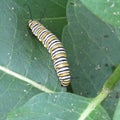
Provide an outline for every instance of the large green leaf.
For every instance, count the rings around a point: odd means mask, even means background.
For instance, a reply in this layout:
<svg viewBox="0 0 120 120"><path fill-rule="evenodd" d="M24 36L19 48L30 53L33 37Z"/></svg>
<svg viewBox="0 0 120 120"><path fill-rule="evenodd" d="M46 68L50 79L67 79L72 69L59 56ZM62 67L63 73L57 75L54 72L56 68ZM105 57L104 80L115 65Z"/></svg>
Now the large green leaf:
<svg viewBox="0 0 120 120"><path fill-rule="evenodd" d="M120 5L120 1L118 0L80 0L88 9L101 19L107 23L118 26L120 26L120 10L119 12Z"/></svg>
<svg viewBox="0 0 120 120"><path fill-rule="evenodd" d="M46 94L47 93L39 95L38 95L34 97L24 105L20 108L13 111L8 115L7 120L80 120L78 119L82 120L84 119L80 119L80 115L88 105L89 104L91 100L83 97L78 96L73 94L66 93L62 93ZM86 120L110 120L109 116L108 115L104 109L100 106L98 106L91 114Z"/></svg>
<svg viewBox="0 0 120 120"><path fill-rule="evenodd" d="M120 52L119 54L120 48L120 38L118 35L120 34L120 30L117 28L115 28L106 24L97 17L90 12L79 0L72 0L74 1L70 1L67 7L67 9L68 25L65 27L63 35L63 42L67 51L72 74L72 90L73 92L84 96L91 97L96 96L99 92L103 85L105 81L113 71L113 69L116 65L120 63ZM118 100L115 96L117 95L115 94L120 92L119 86L120 88L120 84L118 84L115 89L104 103L104 105L107 110L111 116L111 118L113 114L115 109L115 106Z"/></svg>
<svg viewBox="0 0 120 120"><path fill-rule="evenodd" d="M50 55L48 52L38 40L37 42L37 38L33 36L32 32L29 30L28 26L28 22L30 18L30 14L29 16L31 10L33 19L34 19L40 20L41 16L42 17L41 22L43 23L53 32L61 39L61 35L62 29L66 23L65 7L66 7L65 3L63 2L56 4L56 0L35 0L37 1L29 0L30 1L22 0L18 1L14 0L1 0L0 5L0 60L0 68L5 70L3 71L0 70L0 120L5 120L6 115L10 110L19 106L27 101L33 96L41 92L42 91L38 90L27 83L20 81L23 77L27 77L24 79L30 79L35 82L40 83L50 90L55 91L61 91L62 89L59 83L58 79L54 70L53 64L51 60ZM17 72L17 78L15 76ZM30 12L28 7L29 6L30 8ZM10 75L6 74L8 72ZM20 74L22 76L18 77ZM12 77L11 75L13 72Z"/></svg>

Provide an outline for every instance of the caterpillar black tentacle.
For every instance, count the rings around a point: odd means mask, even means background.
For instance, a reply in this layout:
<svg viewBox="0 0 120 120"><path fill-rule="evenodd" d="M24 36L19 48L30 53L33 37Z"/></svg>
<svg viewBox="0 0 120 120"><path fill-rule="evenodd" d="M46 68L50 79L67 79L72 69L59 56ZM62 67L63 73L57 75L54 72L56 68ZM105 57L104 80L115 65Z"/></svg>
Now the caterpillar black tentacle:
<svg viewBox="0 0 120 120"><path fill-rule="evenodd" d="M71 77L70 74L69 63L68 65L67 56L65 50L62 44L55 35L48 30L40 23L38 21L30 20L29 22L29 26L35 36L37 36L37 37L48 50L48 51L51 55L51 57L53 61L55 70L56 70L58 77L62 86L68 86L70 82Z"/></svg>

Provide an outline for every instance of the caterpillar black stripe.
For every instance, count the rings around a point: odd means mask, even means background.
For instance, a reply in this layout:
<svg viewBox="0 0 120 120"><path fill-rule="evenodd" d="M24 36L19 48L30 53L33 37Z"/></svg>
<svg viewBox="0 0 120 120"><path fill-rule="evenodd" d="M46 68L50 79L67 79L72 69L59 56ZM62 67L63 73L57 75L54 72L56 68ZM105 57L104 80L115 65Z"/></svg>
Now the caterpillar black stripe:
<svg viewBox="0 0 120 120"><path fill-rule="evenodd" d="M68 65L67 56L65 50L63 46L56 36L48 30L40 23L38 21L30 20L29 22L29 26L31 29L34 35L37 36L37 37L48 50L51 55L51 57L53 61L55 70L56 70L58 77L62 86L68 86L70 82L71 77L70 74L69 63Z"/></svg>

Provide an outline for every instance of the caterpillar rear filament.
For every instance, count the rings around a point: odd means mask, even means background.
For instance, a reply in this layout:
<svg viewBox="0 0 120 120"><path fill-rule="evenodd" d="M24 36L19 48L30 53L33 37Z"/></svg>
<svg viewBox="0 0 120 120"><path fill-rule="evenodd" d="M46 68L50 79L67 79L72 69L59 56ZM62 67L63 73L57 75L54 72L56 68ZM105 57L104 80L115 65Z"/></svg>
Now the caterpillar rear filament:
<svg viewBox="0 0 120 120"><path fill-rule="evenodd" d="M45 47L49 50L48 51L51 55L52 60L53 60L55 70L56 70L58 77L62 86L68 86L70 82L71 77L70 74L69 63L68 65L67 56L65 50L63 46L56 36L48 30L40 23L38 21L30 20L29 22L29 26L33 33L39 40L40 41L41 41L44 46Z"/></svg>

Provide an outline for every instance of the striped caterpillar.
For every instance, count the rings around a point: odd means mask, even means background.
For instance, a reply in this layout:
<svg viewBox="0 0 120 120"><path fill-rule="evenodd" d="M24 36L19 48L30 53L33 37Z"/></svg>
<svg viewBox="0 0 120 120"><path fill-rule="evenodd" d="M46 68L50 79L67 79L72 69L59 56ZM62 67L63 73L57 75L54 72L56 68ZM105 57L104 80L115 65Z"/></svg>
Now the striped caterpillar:
<svg viewBox="0 0 120 120"><path fill-rule="evenodd" d="M63 46L56 36L48 30L40 23L38 21L30 20L29 21L29 26L33 33L39 40L40 41L41 41L44 46L45 47L49 50L48 51L51 55L51 57L53 61L55 70L56 70L57 74L58 77L62 86L68 86L70 82L71 77L70 74L69 63L68 65L67 56L65 50Z"/></svg>

